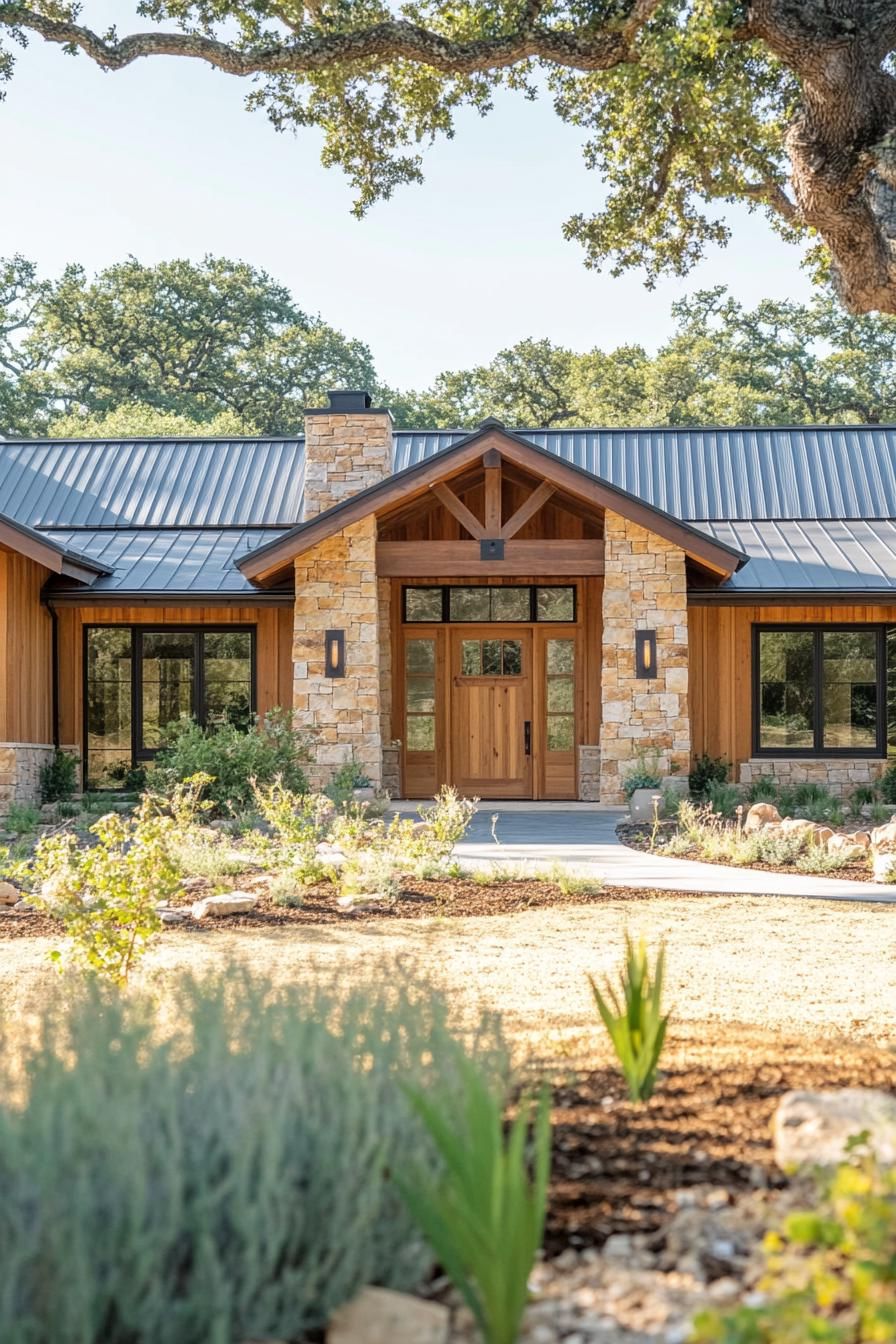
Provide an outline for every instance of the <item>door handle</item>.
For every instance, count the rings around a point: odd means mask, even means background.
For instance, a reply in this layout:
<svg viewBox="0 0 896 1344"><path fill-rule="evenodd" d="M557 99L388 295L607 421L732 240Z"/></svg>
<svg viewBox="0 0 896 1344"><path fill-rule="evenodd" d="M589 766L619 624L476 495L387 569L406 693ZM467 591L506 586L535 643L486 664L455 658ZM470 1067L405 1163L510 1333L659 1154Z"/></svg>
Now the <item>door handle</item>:
<svg viewBox="0 0 896 1344"><path fill-rule="evenodd" d="M531 721L524 721L524 749L526 757L531 755Z"/></svg>

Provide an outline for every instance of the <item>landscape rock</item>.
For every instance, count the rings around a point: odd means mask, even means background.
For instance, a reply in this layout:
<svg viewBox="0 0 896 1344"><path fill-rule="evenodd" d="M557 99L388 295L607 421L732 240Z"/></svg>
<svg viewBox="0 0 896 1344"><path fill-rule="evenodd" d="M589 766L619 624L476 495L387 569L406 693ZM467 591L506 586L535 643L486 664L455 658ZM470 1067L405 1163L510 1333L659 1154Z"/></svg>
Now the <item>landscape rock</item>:
<svg viewBox="0 0 896 1344"><path fill-rule="evenodd" d="M382 1288L365 1287L352 1301L337 1310L330 1321L326 1335L327 1344L447 1344L450 1314L446 1306Z"/></svg>
<svg viewBox="0 0 896 1344"><path fill-rule="evenodd" d="M873 880L876 882L881 882L885 883L891 881L891 873L896 863L896 854L888 853L880 853L874 855L873 864Z"/></svg>
<svg viewBox="0 0 896 1344"><path fill-rule="evenodd" d="M830 1092L788 1092L780 1100L773 1121L775 1161L785 1172L809 1165L836 1165L845 1159L847 1141L864 1131L868 1132L870 1146L879 1161L888 1165L896 1164L896 1096L874 1089L849 1088Z"/></svg>
<svg viewBox="0 0 896 1344"><path fill-rule="evenodd" d="M783 834L799 834L816 830L816 824L810 820L799 818L786 818L781 823L781 830Z"/></svg>
<svg viewBox="0 0 896 1344"><path fill-rule="evenodd" d="M847 839L851 841L854 845L858 846L865 850L869 849L871 845L871 840L869 832L865 831L857 831L847 835Z"/></svg>
<svg viewBox="0 0 896 1344"><path fill-rule="evenodd" d="M781 823L781 818L778 809L772 804L765 802L752 804L747 813L744 824L744 832L748 834L762 829L767 825Z"/></svg>
<svg viewBox="0 0 896 1344"><path fill-rule="evenodd" d="M847 861L863 861L866 856L866 848L855 841L853 837L849 835L831 834L827 841L826 847L828 853L835 855Z"/></svg>
<svg viewBox="0 0 896 1344"><path fill-rule="evenodd" d="M834 833L831 828L821 825L815 825L812 830L807 836L808 845L820 847L826 847L834 837Z"/></svg>
<svg viewBox="0 0 896 1344"><path fill-rule="evenodd" d="M0 905L6 905L10 906L14 905L20 900L21 894L19 890L10 883L5 881L0 881Z"/></svg>
<svg viewBox="0 0 896 1344"><path fill-rule="evenodd" d="M188 892L203 888L208 880L200 876L190 876L182 879L181 884L181 888L184 892Z"/></svg>
<svg viewBox="0 0 896 1344"><path fill-rule="evenodd" d="M163 924L170 925L174 925L182 923L189 917L185 910L170 908L166 908L159 911L160 918Z"/></svg>
<svg viewBox="0 0 896 1344"><path fill-rule="evenodd" d="M891 820L890 822L873 830L870 835L871 846L879 851L896 847L896 821Z"/></svg>
<svg viewBox="0 0 896 1344"><path fill-rule="evenodd" d="M199 920L211 916L218 917L228 915L244 913L253 909L257 904L257 897L250 893L238 891L210 896L196 902L192 905L191 912L193 918Z"/></svg>

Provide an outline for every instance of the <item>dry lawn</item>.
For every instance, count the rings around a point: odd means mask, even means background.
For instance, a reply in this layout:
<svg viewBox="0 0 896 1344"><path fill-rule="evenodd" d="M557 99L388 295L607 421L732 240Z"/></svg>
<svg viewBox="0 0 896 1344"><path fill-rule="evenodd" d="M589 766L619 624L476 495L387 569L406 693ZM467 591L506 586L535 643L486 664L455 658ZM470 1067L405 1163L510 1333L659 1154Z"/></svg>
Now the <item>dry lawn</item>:
<svg viewBox="0 0 896 1344"><path fill-rule="evenodd" d="M483 1004L501 1011L512 1037L527 1057L579 1063L603 1053L586 977L614 971L620 961L624 929L668 944L668 1001L674 1008L674 1050L707 1049L722 1063L751 1041L801 1039L817 1053L847 1045L896 1046L896 907L770 898L661 896L633 903L604 897L598 904L525 911L508 916L355 922L335 925L163 934L147 959L145 973L158 981L186 965L199 969L236 957L278 977L293 978L307 973L310 963L332 967L406 958L446 988L464 1012ZM0 1012L15 1012L34 1000L57 973L46 960L52 942L41 937L0 941Z"/></svg>

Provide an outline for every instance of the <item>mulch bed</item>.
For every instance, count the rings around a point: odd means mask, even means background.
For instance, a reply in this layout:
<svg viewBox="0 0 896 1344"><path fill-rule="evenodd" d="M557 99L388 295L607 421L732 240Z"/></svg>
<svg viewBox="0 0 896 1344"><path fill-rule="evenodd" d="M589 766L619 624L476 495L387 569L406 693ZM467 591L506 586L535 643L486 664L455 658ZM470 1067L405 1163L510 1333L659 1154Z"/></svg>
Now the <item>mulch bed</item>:
<svg viewBox="0 0 896 1344"><path fill-rule="evenodd" d="M653 827L648 824L622 822L617 827L617 834L624 844L641 852L649 852ZM696 849L693 853L675 856L699 862L710 862L716 866L753 869L795 875L803 875L795 865L774 865L763 862L741 865L734 864L721 857L710 860L702 859ZM869 882L873 879L869 863L851 863L830 872L816 875L829 878ZM661 822L656 838L657 853L663 844L672 838L676 830L675 822ZM844 834L862 827L850 827L831 828Z"/></svg>
<svg viewBox="0 0 896 1344"><path fill-rule="evenodd" d="M164 926L163 935L207 934L241 927L249 931L296 925L331 925L411 919L445 919L507 915L534 909L656 899L683 899L678 893L610 886L593 894L565 893L552 883L529 880L504 881L482 886L468 879L423 880L409 879L396 902L361 905L346 909L336 904L336 889L326 882L306 889L301 907L293 908L274 904L257 878L232 878L233 889L252 891L259 897L257 907L243 914L212 917ZM0 939L22 937L59 937L63 933L59 922L39 912L0 911ZM214 889L210 883L207 888L198 889L179 905L184 909Z"/></svg>
<svg viewBox="0 0 896 1344"><path fill-rule="evenodd" d="M744 1030L741 1040L729 1026L722 1032L725 1047L669 1041L670 1063L649 1104L630 1104L621 1077L612 1068L601 1069L555 1092L553 1173L546 1243L548 1254L572 1247L600 1246L612 1233L658 1233L676 1210L675 1191L706 1184L724 1188L732 1196L752 1188L784 1186L786 1179L773 1162L771 1120L779 1097L788 1090L864 1087L896 1091L896 1060L892 1054L873 1046L803 1040L783 1041L769 1034Z"/></svg>

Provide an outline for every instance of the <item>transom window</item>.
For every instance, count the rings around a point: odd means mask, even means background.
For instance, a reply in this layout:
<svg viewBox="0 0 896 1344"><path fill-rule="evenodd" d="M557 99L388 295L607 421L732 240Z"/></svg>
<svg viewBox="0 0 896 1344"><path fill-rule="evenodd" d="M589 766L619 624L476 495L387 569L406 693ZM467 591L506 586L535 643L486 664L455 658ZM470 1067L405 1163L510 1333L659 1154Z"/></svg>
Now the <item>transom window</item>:
<svg viewBox="0 0 896 1344"><path fill-rule="evenodd" d="M221 629L173 627L110 626L86 628L85 705L86 778L89 788L119 787L135 763L150 759L164 743L169 724L191 716L204 725L227 722L248 728L254 707L254 630L243 627Z"/></svg>
<svg viewBox="0 0 896 1344"><path fill-rule="evenodd" d="M427 586L406 586L403 593L404 605L404 619L406 623L485 622L553 622L570 623L576 621L576 590L574 585L510 585L498 586L431 585Z"/></svg>
<svg viewBox="0 0 896 1344"><path fill-rule="evenodd" d="M819 754L884 755L887 743L886 646L893 634L880 627L789 627L756 627L754 656L755 700L755 749L762 754L814 755Z"/></svg>

